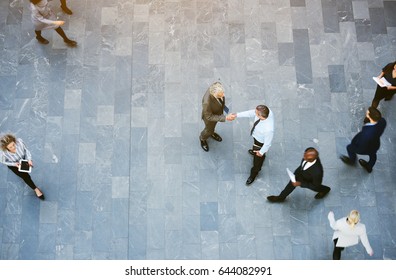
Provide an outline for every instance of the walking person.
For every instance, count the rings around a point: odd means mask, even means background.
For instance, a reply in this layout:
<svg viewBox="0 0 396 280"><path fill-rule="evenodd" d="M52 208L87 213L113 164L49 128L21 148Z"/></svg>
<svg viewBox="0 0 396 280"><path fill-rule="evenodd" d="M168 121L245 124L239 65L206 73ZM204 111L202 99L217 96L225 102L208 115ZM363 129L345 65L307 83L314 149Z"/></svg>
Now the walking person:
<svg viewBox="0 0 396 280"><path fill-rule="evenodd" d="M237 113L233 115L237 118L243 118L245 117L254 118L254 123L252 128L250 134L253 138L254 142L252 148L248 150L249 154L253 155L253 166L251 169L250 174L246 182L247 186L251 185L254 181L256 177L261 169L265 159L267 151L268 151L271 145L274 133L274 114L267 106L263 105L258 105L255 109Z"/></svg>
<svg viewBox="0 0 396 280"><path fill-rule="evenodd" d="M305 150L303 158L299 166L294 172L295 178L295 182L289 181L289 182L281 193L277 196L272 195L267 197L268 201L277 203L284 202L287 196L297 188L295 187L307 188L313 191L317 192L314 199L321 199L327 195L330 192L331 188L322 184L323 174L323 167L319 158L319 153L314 147L310 147Z"/></svg>
<svg viewBox="0 0 396 280"><path fill-rule="evenodd" d="M2 153L1 156L1 161L15 174L19 177L23 179L26 184L34 191L36 195L39 199L44 200L44 195L41 190L37 187L31 178L29 174L30 173L19 171L20 163L21 160L27 160L30 167L33 167L32 157L30 152L27 148L22 139L18 138L11 134L7 134L2 136L0 140Z"/></svg>
<svg viewBox="0 0 396 280"><path fill-rule="evenodd" d="M341 155L340 159L346 164L351 165L355 165L357 154L366 155L370 156L368 162L362 159L359 159L359 164L369 173L371 173L374 165L375 165L377 158L376 154L380 147L380 138L384 131L386 126L386 121L382 116L379 110L373 107L369 107L366 113L366 118L368 122L364 125L362 129L359 133L355 135L350 144L346 148L349 156Z"/></svg>
<svg viewBox="0 0 396 280"><path fill-rule="evenodd" d="M335 231L332 238L334 243L333 260L341 260L341 253L344 249L346 247L352 246L358 244L359 240L360 239L368 254L371 256L373 255L373 251L370 245L366 232L366 228L364 224L360 223L360 213L356 210L352 210L348 216L335 221L334 214L331 210L328 215L328 219L330 223L331 228Z"/></svg>
<svg viewBox="0 0 396 280"><path fill-rule="evenodd" d="M396 92L396 61L386 65L382 70L379 76L377 78L379 79L384 78L392 85L382 87L378 84L377 86L374 98L373 98L371 106L375 108L377 108L379 104L379 102L383 99L385 99L385 101L391 100L393 96Z"/></svg>
<svg viewBox="0 0 396 280"><path fill-rule="evenodd" d="M199 137L202 149L207 152L209 151L209 146L206 140L210 137L216 141L221 142L223 138L215 132L215 128L218 122L232 121L235 117L230 115L226 116L224 114L225 105L225 101L224 88L220 82L214 82L208 89L204 95L202 101L202 112L201 116L203 121L204 121L205 127L202 131Z"/></svg>
<svg viewBox="0 0 396 280"><path fill-rule="evenodd" d="M68 38L61 26L66 22L62 21L57 21L54 14L48 5L48 0L30 0L30 5L32 13L31 18L35 28L36 39L37 39L39 43L43 44L47 44L50 42L42 36L42 30L53 29L61 36L66 44L71 47L75 47L77 44L77 42Z"/></svg>

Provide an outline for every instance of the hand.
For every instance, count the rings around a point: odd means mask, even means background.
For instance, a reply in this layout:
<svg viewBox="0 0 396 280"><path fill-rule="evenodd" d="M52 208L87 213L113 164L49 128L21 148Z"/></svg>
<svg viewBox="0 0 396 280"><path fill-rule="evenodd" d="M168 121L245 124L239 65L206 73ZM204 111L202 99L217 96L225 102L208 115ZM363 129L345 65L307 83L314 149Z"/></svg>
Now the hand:
<svg viewBox="0 0 396 280"><path fill-rule="evenodd" d="M392 90L393 88L393 86L387 86L387 88L388 90Z"/></svg>
<svg viewBox="0 0 396 280"><path fill-rule="evenodd" d="M55 24L60 26L64 25L65 21L55 21Z"/></svg>
<svg viewBox="0 0 396 280"><path fill-rule="evenodd" d="M29 166L33 167L33 164L31 160L28 161Z"/></svg>
<svg viewBox="0 0 396 280"><path fill-rule="evenodd" d="M236 116L236 114L234 113L227 115L226 118L227 121L231 121L235 120Z"/></svg>
<svg viewBox="0 0 396 280"><path fill-rule="evenodd" d="M301 186L301 182L295 181L297 182L292 182L292 185L295 187Z"/></svg>
<svg viewBox="0 0 396 280"><path fill-rule="evenodd" d="M20 165L19 161L17 164L16 162L16 167L18 167L18 169Z"/></svg>
<svg viewBox="0 0 396 280"><path fill-rule="evenodd" d="M374 252L372 251L368 254L371 256L373 256Z"/></svg>
<svg viewBox="0 0 396 280"><path fill-rule="evenodd" d="M258 151L254 151L256 155L256 156L260 157L264 156Z"/></svg>

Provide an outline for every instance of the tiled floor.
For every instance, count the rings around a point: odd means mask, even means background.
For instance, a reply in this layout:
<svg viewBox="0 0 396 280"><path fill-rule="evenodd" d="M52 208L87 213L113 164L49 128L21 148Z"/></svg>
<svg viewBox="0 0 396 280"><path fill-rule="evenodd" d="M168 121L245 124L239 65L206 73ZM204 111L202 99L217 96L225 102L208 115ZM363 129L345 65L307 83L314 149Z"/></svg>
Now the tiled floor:
<svg viewBox="0 0 396 280"><path fill-rule="evenodd" d="M330 259L332 251L331 231L326 214L332 209L338 219L354 208L360 210L375 254L369 258L361 244L345 249L343 259L396 259L396 157L395 100L380 103L380 109L388 122L373 173L367 174L362 168L345 166L337 157L345 151L345 146L361 127L364 114L374 94L375 84L371 78L396 57L396 1L306 0L68 0L73 16L62 14L57 0L51 3L56 14L66 21L65 32L80 43L77 48L67 48L54 30L44 31L43 35L50 40L50 45L41 45L35 40L27 0L0 1L0 129L2 133L10 131L23 138L32 152L35 166L32 176L48 198L43 202L4 166L0 167L0 259ZM227 102L232 111L244 111L264 102L274 111L276 124L274 141L258 179L249 189L245 185L251 165L251 156L246 152L252 143L249 133L253 121L238 119L232 123L220 123L217 130L224 140L220 143L209 141L210 153L204 153L197 138L204 125L200 119L201 99L208 86L219 78L224 83ZM325 172L324 183L333 189L324 200L315 200L311 191L298 189L281 205L269 204L265 197L277 193L287 184L286 166L293 170L299 163L304 149L309 146L318 147Z"/></svg>

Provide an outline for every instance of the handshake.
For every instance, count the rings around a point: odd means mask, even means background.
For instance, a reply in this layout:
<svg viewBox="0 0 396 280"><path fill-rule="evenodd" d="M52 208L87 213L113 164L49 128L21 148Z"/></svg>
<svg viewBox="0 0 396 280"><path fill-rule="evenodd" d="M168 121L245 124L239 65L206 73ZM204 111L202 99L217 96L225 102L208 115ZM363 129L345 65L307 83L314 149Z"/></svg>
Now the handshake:
<svg viewBox="0 0 396 280"><path fill-rule="evenodd" d="M226 117L227 122L228 121L232 121L236 119L237 115L236 113L230 113L232 114L228 114Z"/></svg>

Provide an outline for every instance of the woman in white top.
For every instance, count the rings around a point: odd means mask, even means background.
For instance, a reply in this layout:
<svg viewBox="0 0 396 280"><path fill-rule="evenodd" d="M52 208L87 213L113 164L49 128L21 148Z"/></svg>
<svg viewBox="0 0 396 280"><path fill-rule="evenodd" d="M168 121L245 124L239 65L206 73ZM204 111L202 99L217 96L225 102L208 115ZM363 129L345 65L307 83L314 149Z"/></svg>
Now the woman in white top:
<svg viewBox="0 0 396 280"><path fill-rule="evenodd" d="M36 38L40 43L44 44L48 44L50 42L42 36L41 33L42 30L50 29L54 29L63 39L66 44L73 47L77 45L77 42L69 39L66 35L64 31L61 27L65 22L63 21L57 21L54 14L51 10L48 5L48 0L30 0L31 4L30 3L32 13L31 18L35 28Z"/></svg>
<svg viewBox="0 0 396 280"><path fill-rule="evenodd" d="M335 231L333 235L334 248L333 255L333 260L341 260L341 251L346 247L352 246L358 244L359 237L368 254L371 256L373 255L373 251L368 240L366 232L366 228L364 224L359 223L360 219L360 213L356 210L352 210L348 217L344 217L336 221L334 217L334 213L331 211L329 212L328 217L331 226Z"/></svg>
<svg viewBox="0 0 396 280"><path fill-rule="evenodd" d="M44 200L44 195L40 189L35 185L30 176L29 173L19 171L18 168L22 159L28 161L29 166L33 166L31 154L24 143L21 138L16 138L15 136L10 134L5 134L0 140L2 153L1 156L1 162L8 166L11 171L19 177L23 179L26 184L33 190L34 190L36 195L39 199Z"/></svg>

